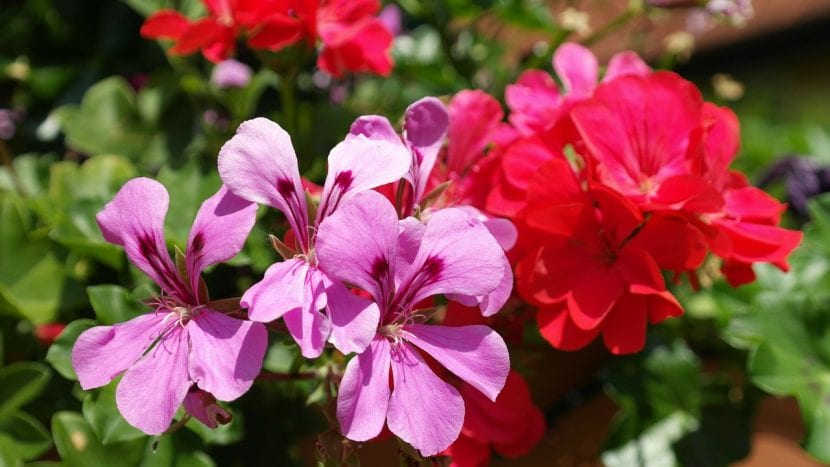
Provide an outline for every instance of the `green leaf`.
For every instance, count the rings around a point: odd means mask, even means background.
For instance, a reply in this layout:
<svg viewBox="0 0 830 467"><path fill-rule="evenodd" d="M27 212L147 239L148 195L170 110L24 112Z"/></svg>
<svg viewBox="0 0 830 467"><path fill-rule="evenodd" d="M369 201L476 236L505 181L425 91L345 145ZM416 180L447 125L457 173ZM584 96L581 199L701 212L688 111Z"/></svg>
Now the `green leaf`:
<svg viewBox="0 0 830 467"><path fill-rule="evenodd" d="M49 349L45 358L60 375L69 380L77 380L77 376L74 371L71 361L71 352L75 342L80 334L84 331L92 327L96 324L93 320L87 319L81 319L69 323L59 335Z"/></svg>
<svg viewBox="0 0 830 467"><path fill-rule="evenodd" d="M0 421L0 452L13 459L25 461L36 459L49 450L52 445L52 441L48 430L36 419L30 415L21 412L17 412Z"/></svg>
<svg viewBox="0 0 830 467"><path fill-rule="evenodd" d="M92 429L81 414L73 412L57 412L52 419L52 432L56 448L66 466L71 467L106 466L135 466L140 463L148 442L144 438L118 443L114 443L107 446L102 445Z"/></svg>
<svg viewBox="0 0 830 467"><path fill-rule="evenodd" d="M79 106L66 106L59 109L59 117L66 136L68 146L91 155L106 154L122 155L133 160L139 160L150 144L154 136L153 130L142 118L137 108L135 93L127 82L122 77L111 77L98 82L88 90Z"/></svg>
<svg viewBox="0 0 830 467"><path fill-rule="evenodd" d="M733 319L724 331L727 342L750 351L747 368L751 382L765 391L780 396L794 396L798 402L807 430L804 445L810 454L825 462L830 462L830 385L830 242L830 198L823 197L810 202L813 223L806 229L804 244L790 257L791 269L787 274L768 266L756 268L760 290L753 300L751 311Z"/></svg>
<svg viewBox="0 0 830 467"><path fill-rule="evenodd" d="M0 193L0 312L27 319L37 324L49 322L55 318L63 291L65 274L63 264L51 243L41 235L31 232L32 224L31 213L26 210L21 200L13 195Z"/></svg>
<svg viewBox="0 0 830 467"><path fill-rule="evenodd" d="M72 162L62 162L52 165L49 186L50 223L54 226L49 236L55 241L80 254L92 257L116 270L123 265L123 254L120 247L105 241L95 219L96 214L101 211L106 203L110 201L125 182L136 175L136 169L130 161L122 157L110 155L100 155L89 159L79 166Z"/></svg>
<svg viewBox="0 0 830 467"><path fill-rule="evenodd" d="M125 322L148 311L148 307L136 299L130 291L118 285L99 285L87 287L90 303L96 315L97 320L102 324L108 325Z"/></svg>
<svg viewBox="0 0 830 467"><path fill-rule="evenodd" d="M145 437L144 433L133 427L122 417L116 406L115 391L118 381L114 381L107 385L90 393L84 400L82 410L84 417L91 427L102 444L107 445Z"/></svg>
<svg viewBox="0 0 830 467"><path fill-rule="evenodd" d="M52 155L43 155L30 153L17 156L13 160L13 165L15 174L23 193L17 192L17 187L8 168L4 166L0 168L0 191L15 192L19 195L23 195L32 197L40 195L46 191L48 182L50 166L54 159Z"/></svg>
<svg viewBox="0 0 830 467"><path fill-rule="evenodd" d="M50 372L48 367L40 363L34 362L18 362L0 369L0 421L11 415L21 407L37 397L44 388L50 377Z"/></svg>
<svg viewBox="0 0 830 467"><path fill-rule="evenodd" d="M608 377L607 393L621 408L613 421L603 454L603 462L610 466L623 465L650 465L675 459L672 445L685 434L698 428L698 421L701 405L700 362L683 341L677 340L668 345L650 347L641 354L616 360Z"/></svg>

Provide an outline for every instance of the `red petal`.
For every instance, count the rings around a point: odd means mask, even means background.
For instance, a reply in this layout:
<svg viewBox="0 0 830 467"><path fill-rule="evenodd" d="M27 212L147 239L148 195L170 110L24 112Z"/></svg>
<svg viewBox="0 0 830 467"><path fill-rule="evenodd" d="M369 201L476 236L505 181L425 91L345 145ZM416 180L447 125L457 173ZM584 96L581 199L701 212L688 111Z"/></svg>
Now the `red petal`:
<svg viewBox="0 0 830 467"><path fill-rule="evenodd" d="M631 233L643 223L643 216L639 208L629 200L617 192L607 187L601 186L593 186L591 189L591 195L600 210L602 218L602 227L608 236L614 241L619 243L628 238Z"/></svg>
<svg viewBox="0 0 830 467"><path fill-rule="evenodd" d="M262 24L261 28L249 39L248 43L252 48L259 49L267 49L273 51L279 50L296 42L300 39L302 32L302 24L298 19L292 18L286 15L277 14L272 16Z"/></svg>
<svg viewBox="0 0 830 467"><path fill-rule="evenodd" d="M221 25L213 18L205 18L189 25L187 29L182 35L176 45L170 49L171 53L182 55L189 54L211 45L222 37L222 33L225 27Z"/></svg>
<svg viewBox="0 0 830 467"><path fill-rule="evenodd" d="M458 439L445 450L443 454L450 456L452 460L449 467L486 467L489 463L491 455L489 444L479 442L466 435L462 432Z"/></svg>
<svg viewBox="0 0 830 467"><path fill-rule="evenodd" d="M577 327L569 317L567 309L564 304L540 308L537 313L537 321L541 335L555 348L562 350L571 351L583 348L596 338L600 331L599 327L590 331L583 330Z"/></svg>
<svg viewBox="0 0 830 467"><path fill-rule="evenodd" d="M393 37L387 28L375 18L368 18L355 25L346 26L337 24L329 25L324 29L321 24L320 35L324 44L324 48L317 61L318 66L325 71L336 77L342 76L346 71L359 72L370 72L384 76L390 73L393 65L390 54Z"/></svg>
<svg viewBox="0 0 830 467"><path fill-rule="evenodd" d="M731 286L736 287L756 281L756 276L750 264L736 261L727 261L722 264L721 270L724 275Z"/></svg>
<svg viewBox="0 0 830 467"><path fill-rule="evenodd" d="M141 36L147 38L152 38L179 39L186 31L190 24L186 17L177 11L164 9L157 12L145 20L141 27L140 32Z"/></svg>
<svg viewBox="0 0 830 467"><path fill-rule="evenodd" d="M673 271L682 271L693 270L699 267L705 259L708 249L706 239L702 232L696 227L683 215L667 212L658 212L653 215L639 232L631 239L631 244L648 252L656 261L661 268Z"/></svg>
<svg viewBox="0 0 830 467"><path fill-rule="evenodd" d="M668 178L661 182L651 201L657 208L668 207L699 213L711 213L718 212L723 208L724 202L722 195L708 182L699 176L684 174Z"/></svg>
<svg viewBox="0 0 830 467"><path fill-rule="evenodd" d="M497 100L488 94L480 90L463 90L455 95L450 102L449 106L450 124L448 138L449 143L446 162L448 169L459 174L466 172L468 168L483 156L486 148L492 142L494 135L503 117L503 112L501 106Z"/></svg>
<svg viewBox="0 0 830 467"><path fill-rule="evenodd" d="M780 202L776 199L763 191L755 187L747 186L748 187L726 190L725 195L726 204L723 211L730 217L738 218L745 222L752 222L766 224L777 225L780 221L781 216L786 209L785 205Z"/></svg>
<svg viewBox="0 0 830 467"><path fill-rule="evenodd" d="M615 355L628 354L638 352L644 348L647 326L646 301L644 297L631 294L626 294L617 301L614 308L607 317L602 328L603 340L607 348Z"/></svg>

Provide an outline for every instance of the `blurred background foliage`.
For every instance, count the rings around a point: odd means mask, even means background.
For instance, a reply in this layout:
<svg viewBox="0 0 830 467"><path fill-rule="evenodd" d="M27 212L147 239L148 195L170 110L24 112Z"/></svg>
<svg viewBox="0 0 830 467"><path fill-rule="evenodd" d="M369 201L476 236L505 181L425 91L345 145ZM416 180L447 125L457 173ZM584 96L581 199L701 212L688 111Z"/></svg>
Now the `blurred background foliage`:
<svg viewBox="0 0 830 467"><path fill-rule="evenodd" d="M204 9L198 0L8 0L0 3L0 110L13 132L0 138L0 430L0 465L134 465L138 466L299 465L313 459L315 435L326 428L325 419L315 407L323 393L313 381L262 381L232 407L235 422L212 432L192 420L174 434L150 439L125 423L114 407L114 384L88 394L80 390L68 359L77 334L96 323L109 324L123 321L145 310L140 301L153 293L146 278L125 261L120 249L104 241L93 217L128 178L153 175L170 190L171 206L165 223L169 241L182 248L199 203L220 186L214 163L218 149L241 121L256 115L271 117L291 132L305 176L320 182L328 150L342 139L356 115L371 113L398 119L406 105L425 95L446 96L465 88L482 88L498 98L524 68L549 68L552 51L564 40L598 41L605 31L597 24L594 35L578 36L552 12L548 2L525 0L399 0L403 30L394 43L395 68L391 77L353 76L337 82L313 69L313 57L294 51L259 55L243 48L237 57L254 69L253 79L243 88L220 89L210 82L212 65L199 56L169 58L158 44L138 36L143 17L167 5L197 17ZM811 201L805 246L794 255L790 274L760 266L758 283L733 290L713 273L699 293L678 285L688 315L651 330L647 350L637 356L603 360L588 384L568 388L570 401L604 391L619 407L602 450L606 465L726 465L749 455L753 416L761 399L768 395L793 397L798 402L807 431L802 445L814 457L830 463L830 200L822 196ZM697 82L708 98L736 109L742 123L743 150L735 165L757 182L781 155L805 155L816 167L830 163L830 71L825 60L830 41L825 24L795 34L693 56L677 70ZM242 253L230 263L210 270L205 277L214 297L238 297L275 259L266 235L280 226L274 213L264 214ZM272 339L264 369L276 372L300 371L308 366L290 343ZM515 58L516 45L504 39L504 29L546 37ZM530 369L530 378L566 378L555 367ZM789 197L787 181L770 186L777 197ZM638 2L631 2L629 16L651 14ZM549 422L556 422L562 404L547 406ZM678 57L652 56L654 63L675 64ZM800 226L807 218L790 216L790 226Z"/></svg>

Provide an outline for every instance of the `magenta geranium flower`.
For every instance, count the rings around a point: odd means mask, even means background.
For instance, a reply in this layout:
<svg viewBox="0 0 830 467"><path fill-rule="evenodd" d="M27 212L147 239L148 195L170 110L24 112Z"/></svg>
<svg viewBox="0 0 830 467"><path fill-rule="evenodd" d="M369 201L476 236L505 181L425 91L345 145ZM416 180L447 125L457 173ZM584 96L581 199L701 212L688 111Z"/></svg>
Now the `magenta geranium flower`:
<svg viewBox="0 0 830 467"><path fill-rule="evenodd" d="M379 311L375 305L357 300L339 280L333 280L318 266L315 250L315 233L318 225L335 211L342 203L358 193L399 179L409 170L409 156L406 151L391 143L360 136L348 138L333 148L328 157L329 170L315 218L310 216L294 150L289 136L278 124L263 118L257 118L243 123L232 138L220 150L218 162L220 176L229 189L241 198L276 208L285 214L296 239L296 254L282 262L275 263L267 270L263 280L251 287L242 297L242 306L248 308L250 318L257 321L269 322L282 317L289 332L298 344L304 357L313 358L320 355L327 340L344 353L363 351L371 340L379 318Z"/></svg>
<svg viewBox="0 0 830 467"><path fill-rule="evenodd" d="M161 434L168 428L178 408L194 386L224 401L234 400L247 391L260 371L267 344L267 332L262 324L232 318L210 308L206 291L200 285L200 274L205 267L230 259L240 251L255 221L256 206L235 196L223 187L203 203L193 223L185 254L186 271L179 271L168 254L163 229L169 198L164 186L151 179L137 178L126 183L115 197L96 217L105 239L124 248L130 261L162 287L162 294L155 302L155 311L117 325L93 327L79 335L72 352L72 363L82 389L102 387L123 373L116 391L116 400L119 411L129 423L148 434Z"/></svg>
<svg viewBox="0 0 830 467"><path fill-rule="evenodd" d="M464 403L457 390L434 373L425 359L426 354L494 401L504 385L509 369L509 359L505 343L495 331L483 325L453 327L419 324L427 319L414 308L420 301L439 294L469 296L487 295L502 283L504 252L481 222L459 209L449 208L435 212L425 225L413 218L398 221L395 209L387 199L375 192L366 192L353 197L320 225L317 237L317 253L320 265L329 275L369 293L373 301L355 296L355 300L376 304L381 313L380 324L374 331L371 344L348 364L339 389L337 415L343 434L354 441L366 441L378 435L386 422L392 432L428 457L443 451L458 437L464 418Z"/></svg>

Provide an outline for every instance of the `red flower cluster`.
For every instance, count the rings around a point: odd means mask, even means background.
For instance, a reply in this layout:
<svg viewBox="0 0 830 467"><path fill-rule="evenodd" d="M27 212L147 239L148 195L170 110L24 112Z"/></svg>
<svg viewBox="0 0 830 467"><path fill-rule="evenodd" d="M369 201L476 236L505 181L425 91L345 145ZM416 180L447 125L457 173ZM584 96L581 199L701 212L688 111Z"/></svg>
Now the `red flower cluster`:
<svg viewBox="0 0 830 467"><path fill-rule="evenodd" d="M765 261L786 270L788 254L801 242L802 233L778 227L785 206L749 183L744 175L728 168L739 148L739 124L733 112L706 102L693 84L670 72L654 72L630 51L613 57L600 85L598 60L588 50L575 44L564 44L554 56L554 66L565 88L562 94L551 75L538 71L525 72L506 92L511 130L493 129L485 137L499 145L485 160L496 159L485 183L471 193L487 188L486 211L492 215L510 217L519 229L518 243L510 255L514 259L518 292L525 301L539 308L537 319L543 336L555 347L568 350L581 348L600 335L613 354L635 353L644 347L647 323L657 323L684 311L665 286L663 272L687 276L696 284L696 273L710 252L722 259L722 272L733 287L754 280L751 264Z"/></svg>
<svg viewBox="0 0 830 467"><path fill-rule="evenodd" d="M171 54L186 55L200 50L209 61L218 62L234 54L237 37L245 35L251 48L277 51L302 41L312 48L320 38L322 47L317 63L320 68L338 78L348 71L388 75L392 68L392 61L389 53L393 38L392 34L376 16L380 7L379 0L203 0L208 11L207 17L192 21L176 11L167 9L158 11L147 19L140 30L143 37L171 39L176 43L170 50Z"/></svg>

